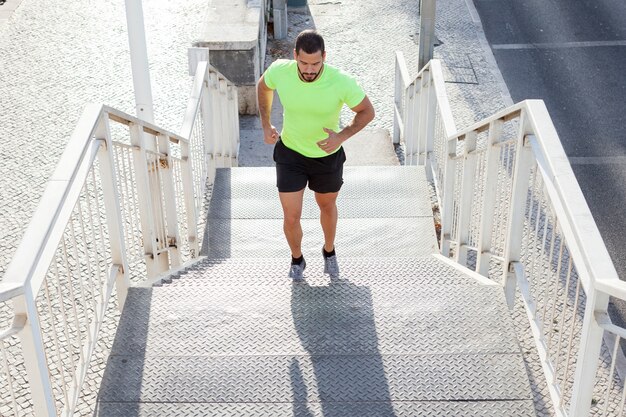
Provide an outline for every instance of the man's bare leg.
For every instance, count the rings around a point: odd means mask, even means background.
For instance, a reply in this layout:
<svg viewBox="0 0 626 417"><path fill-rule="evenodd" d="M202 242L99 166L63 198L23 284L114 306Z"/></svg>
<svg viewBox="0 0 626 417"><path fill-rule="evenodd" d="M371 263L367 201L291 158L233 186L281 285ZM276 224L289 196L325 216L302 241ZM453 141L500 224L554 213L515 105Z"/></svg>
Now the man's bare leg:
<svg viewBox="0 0 626 417"><path fill-rule="evenodd" d="M315 193L315 198L320 210L320 222L323 230L325 243L324 244L324 249L328 252L332 252L334 248L334 243L336 234L336 230L338 218L338 212L336 202L338 196L338 192L334 193Z"/></svg>
<svg viewBox="0 0 626 417"><path fill-rule="evenodd" d="M302 240L303 234L300 220L302 212L304 189L294 192L278 192L284 215L284 221L283 228L287 242L290 248L291 252L293 258L299 258L302 254Z"/></svg>

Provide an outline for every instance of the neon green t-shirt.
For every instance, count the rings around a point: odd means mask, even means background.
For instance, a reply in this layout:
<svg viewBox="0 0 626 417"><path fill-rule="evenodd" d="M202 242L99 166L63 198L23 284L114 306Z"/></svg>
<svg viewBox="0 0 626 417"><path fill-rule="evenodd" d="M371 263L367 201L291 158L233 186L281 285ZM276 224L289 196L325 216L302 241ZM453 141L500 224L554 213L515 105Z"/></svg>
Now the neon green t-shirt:
<svg viewBox="0 0 626 417"><path fill-rule="evenodd" d="M279 59L270 65L264 74L264 82L270 89L277 90L284 109L283 119L282 140L287 147L305 156L315 158L329 155L317 146L317 142L327 137L324 127L339 132L339 124L340 112L344 104L352 108L358 105L365 98L365 93L353 77L328 64L324 64L322 73L318 79L312 82L304 82L299 78L296 60Z"/></svg>

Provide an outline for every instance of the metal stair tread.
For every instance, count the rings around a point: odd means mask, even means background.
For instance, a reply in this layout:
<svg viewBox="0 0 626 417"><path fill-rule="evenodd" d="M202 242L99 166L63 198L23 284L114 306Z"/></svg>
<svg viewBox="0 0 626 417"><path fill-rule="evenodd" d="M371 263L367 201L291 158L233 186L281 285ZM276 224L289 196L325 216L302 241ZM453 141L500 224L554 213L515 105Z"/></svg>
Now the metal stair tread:
<svg viewBox="0 0 626 417"><path fill-rule="evenodd" d="M531 400L528 378L519 354L463 354L459 355L406 355L306 356L264 356L261 360L255 356L190 357L180 356L159 357L125 356L111 355L102 386L100 401L125 402L135 401L162 402L292 402L296 397L311 402L406 401Z"/></svg>
<svg viewBox="0 0 626 417"><path fill-rule="evenodd" d="M417 401L404 402L400 401L388 402L332 402L314 403L299 401L280 403L276 402L248 403L173 403L151 402L130 403L101 402L95 416L122 417L134 416L138 417L159 416L178 416L183 415L187 417L202 416L274 417L285 417L302 416L313 417L336 416L381 417L440 417L444 416L489 417L513 416L518 417L536 417L532 400L499 400L497 401Z"/></svg>

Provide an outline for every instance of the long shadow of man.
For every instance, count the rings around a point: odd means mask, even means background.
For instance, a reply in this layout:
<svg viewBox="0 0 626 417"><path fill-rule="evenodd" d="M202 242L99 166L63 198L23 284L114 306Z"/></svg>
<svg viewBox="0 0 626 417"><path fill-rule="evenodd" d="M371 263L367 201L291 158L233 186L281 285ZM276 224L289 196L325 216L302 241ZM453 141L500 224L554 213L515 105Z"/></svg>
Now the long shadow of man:
<svg viewBox="0 0 626 417"><path fill-rule="evenodd" d="M291 307L294 324L302 346L311 357L300 357L292 362L290 371L294 403L294 416L305 417L319 414L311 414L306 404L300 401L308 401L310 406L316 409L321 408L321 415L326 417L371 416L395 416L381 355L379 351L371 293L368 287L356 285L346 280L337 280L325 286L312 286L305 282L294 283L292 287ZM311 403L319 400L320 404Z"/></svg>

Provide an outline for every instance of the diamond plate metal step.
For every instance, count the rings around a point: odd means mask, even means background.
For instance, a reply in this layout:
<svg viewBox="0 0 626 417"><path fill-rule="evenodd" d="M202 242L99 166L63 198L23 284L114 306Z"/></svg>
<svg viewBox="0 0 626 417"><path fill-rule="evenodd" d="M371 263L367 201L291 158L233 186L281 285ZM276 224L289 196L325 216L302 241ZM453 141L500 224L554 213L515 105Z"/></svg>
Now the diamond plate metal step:
<svg viewBox="0 0 626 417"><path fill-rule="evenodd" d="M374 197L379 199L400 198L423 196L427 199L429 192L424 168L415 166L381 167L371 166L373 167L344 167L344 182L340 194L342 199ZM212 198L217 199L237 199L241 198L258 199L272 199L277 198L275 167L256 167L254 168L240 168L218 169L216 176Z"/></svg>
<svg viewBox="0 0 626 417"><path fill-rule="evenodd" d="M123 402L137 401L150 402L212 402L225 403L272 402L289 402L298 397L309 402L410 401L451 401L531 399L529 384L521 358L516 354L465 354L461 355L401 355L255 356L204 356L200 357L178 356L110 356L102 386L100 401Z"/></svg>
<svg viewBox="0 0 626 417"><path fill-rule="evenodd" d="M340 278L356 285L366 285L370 287L406 285L419 287L423 285L479 285L475 280L431 256L412 258L347 258L339 255L341 271ZM176 286L212 286L235 285L256 286L291 286L291 281L286 278L290 260L282 258L240 258L218 259L208 258L173 276L159 285ZM324 274L321 253L317 252L307 259L307 267L304 274L308 284L315 286L329 285L332 281Z"/></svg>
<svg viewBox="0 0 626 417"><path fill-rule="evenodd" d="M341 257L416 257L436 253L437 245L433 219L425 217L412 218L395 218L339 219L337 229L336 248ZM283 234L283 221L279 219L216 219L208 224L201 253L213 258L223 258L238 257L249 258L278 257L289 258L290 252ZM319 254L324 241L321 227L318 219L303 219L301 222L304 235L302 244L305 257Z"/></svg>
<svg viewBox="0 0 626 417"><path fill-rule="evenodd" d="M196 416L243 417L345 417L349 416L370 417L499 417L507 416L522 417L534 417L535 414L531 400L515 400L511 401L447 402L443 401L413 402L380 402L334 403L330 402L318 403L295 402L291 403L247 403L243 404L215 403L151 403L147 402L137 403L100 403L96 416L124 417L181 416L191 417Z"/></svg>
<svg viewBox="0 0 626 417"><path fill-rule="evenodd" d="M495 286L485 287L474 284L411 284L410 279L395 280L393 272L359 280L359 285L347 280L320 285L305 283L291 284L282 272L283 284L266 286L255 284L248 285L242 280L214 283L208 278L205 286L143 289L132 289L129 294L129 304L120 323L112 353L122 355L135 354L166 355L172 352L182 355L332 355L455 353L518 353L519 348L513 331L501 317L508 315L501 288Z"/></svg>

